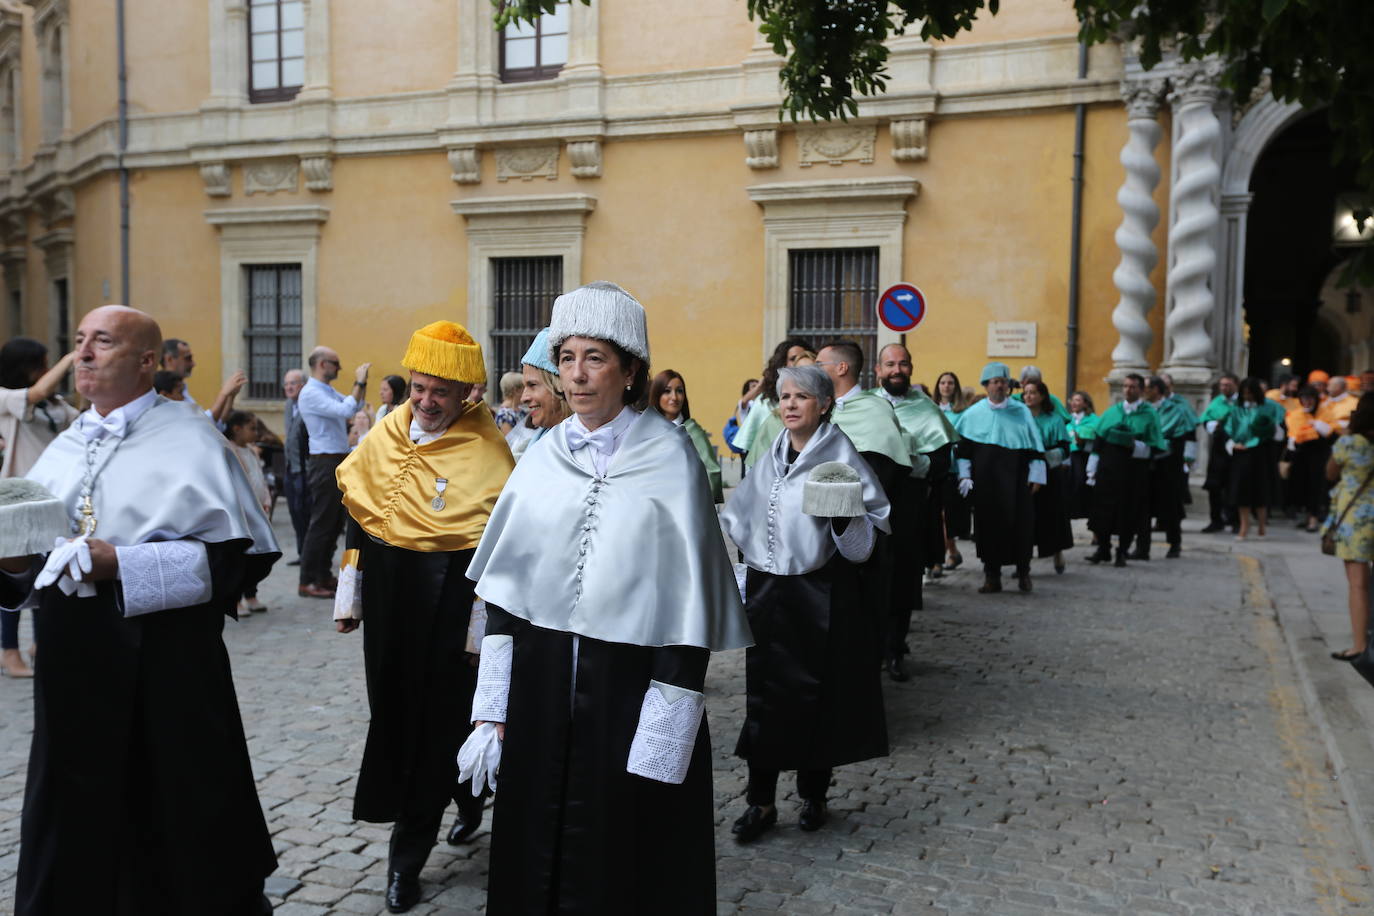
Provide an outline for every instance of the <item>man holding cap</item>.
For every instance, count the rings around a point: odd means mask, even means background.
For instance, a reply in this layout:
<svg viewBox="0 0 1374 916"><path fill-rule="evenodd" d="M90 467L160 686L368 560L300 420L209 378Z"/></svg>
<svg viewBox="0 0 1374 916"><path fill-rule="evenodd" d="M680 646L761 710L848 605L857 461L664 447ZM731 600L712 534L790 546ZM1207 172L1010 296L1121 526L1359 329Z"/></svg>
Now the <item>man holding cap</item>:
<svg viewBox="0 0 1374 916"><path fill-rule="evenodd" d="M1001 566L1015 565L1020 591L1031 592L1030 564L1034 540L1033 494L1047 481L1043 442L1032 413L1023 403L1010 398L1011 381L1008 365L994 361L985 366L979 376L988 396L958 416L955 427L961 437L956 448L960 495L973 500L977 554L983 562L985 579L979 593L1001 592Z"/></svg>

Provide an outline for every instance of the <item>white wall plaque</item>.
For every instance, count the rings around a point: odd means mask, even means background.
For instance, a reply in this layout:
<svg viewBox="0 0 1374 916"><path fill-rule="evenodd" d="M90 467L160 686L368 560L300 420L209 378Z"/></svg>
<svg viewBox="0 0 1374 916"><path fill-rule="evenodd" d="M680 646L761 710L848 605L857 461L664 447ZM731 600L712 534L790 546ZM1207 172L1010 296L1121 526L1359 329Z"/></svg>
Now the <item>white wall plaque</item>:
<svg viewBox="0 0 1374 916"><path fill-rule="evenodd" d="M1037 322L989 322L987 336L987 356L992 357L1036 357L1037 337Z"/></svg>

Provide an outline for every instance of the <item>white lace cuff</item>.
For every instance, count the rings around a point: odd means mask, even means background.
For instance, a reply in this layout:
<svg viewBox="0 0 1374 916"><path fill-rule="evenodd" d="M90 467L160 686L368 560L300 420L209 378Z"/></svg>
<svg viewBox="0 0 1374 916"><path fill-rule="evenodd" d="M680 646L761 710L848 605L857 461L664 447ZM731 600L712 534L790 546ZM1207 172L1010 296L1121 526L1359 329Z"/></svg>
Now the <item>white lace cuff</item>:
<svg viewBox="0 0 1374 916"><path fill-rule="evenodd" d="M507 704L511 679L511 671L513 656L513 637L509 635L487 635L482 638L477 684L474 693L471 721L505 723L507 716Z"/></svg>
<svg viewBox="0 0 1374 916"><path fill-rule="evenodd" d="M1197 443L1193 440L1189 440L1184 443L1184 449L1183 453L1184 461L1190 463L1196 459Z"/></svg>
<svg viewBox="0 0 1374 916"><path fill-rule="evenodd" d="M961 458L956 461L957 467L957 476L961 479L971 479L972 475L971 459Z"/></svg>
<svg viewBox="0 0 1374 916"><path fill-rule="evenodd" d="M1150 457L1151 453L1150 446L1145 442L1141 440L1134 440L1132 447L1132 459L1146 459Z"/></svg>
<svg viewBox="0 0 1374 916"><path fill-rule="evenodd" d="M361 597L362 593L362 571L351 565L342 565L339 571L338 582L334 599L333 620L361 620L363 616Z"/></svg>
<svg viewBox="0 0 1374 916"><path fill-rule="evenodd" d="M704 713L704 697L702 693L651 680L645 695L637 728L629 752L627 772L664 783L680 786L685 780L690 764L696 736Z"/></svg>
<svg viewBox="0 0 1374 916"><path fill-rule="evenodd" d="M118 560L119 577L122 582L124 616L129 617L170 609L189 607L205 603L212 595L210 568L205 543L193 540L162 541L115 548Z"/></svg>
<svg viewBox="0 0 1374 916"><path fill-rule="evenodd" d="M866 561L872 553L875 539L873 525L866 516L851 518L843 533L836 533L831 529L832 539L845 559L853 563L861 563Z"/></svg>
<svg viewBox="0 0 1374 916"><path fill-rule="evenodd" d="M1030 461L1028 468L1028 483L1033 484L1045 484L1047 479L1047 473L1045 461L1041 459L1034 459Z"/></svg>
<svg viewBox="0 0 1374 916"><path fill-rule="evenodd" d="M1086 466L1086 475L1094 478L1100 461L1100 454L1095 452L1090 454Z"/></svg>

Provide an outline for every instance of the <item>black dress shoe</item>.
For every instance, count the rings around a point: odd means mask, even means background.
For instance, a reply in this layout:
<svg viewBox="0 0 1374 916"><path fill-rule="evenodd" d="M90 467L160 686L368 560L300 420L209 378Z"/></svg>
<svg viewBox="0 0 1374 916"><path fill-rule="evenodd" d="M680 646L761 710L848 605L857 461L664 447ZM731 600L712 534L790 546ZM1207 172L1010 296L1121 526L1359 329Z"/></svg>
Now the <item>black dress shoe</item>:
<svg viewBox="0 0 1374 916"><path fill-rule="evenodd" d="M447 845L456 846L461 845L469 841L482 824L483 814L481 799L477 797L476 804L471 806L460 805L456 819L446 838Z"/></svg>
<svg viewBox="0 0 1374 916"><path fill-rule="evenodd" d="M1181 547L1178 545L1172 545L1169 549L1165 556L1167 560L1181 557Z"/></svg>
<svg viewBox="0 0 1374 916"><path fill-rule="evenodd" d="M1150 558L1148 552L1140 551L1134 551L1127 555L1127 559L1131 560L1148 562Z"/></svg>
<svg viewBox="0 0 1374 916"><path fill-rule="evenodd" d="M899 682L904 682L908 681L910 676L906 670L903 657L897 656L889 659L886 665L886 670L892 681Z"/></svg>
<svg viewBox="0 0 1374 916"><path fill-rule="evenodd" d="M1002 591L1002 583L1000 577L995 577L987 576L983 585L979 587L978 593L982 594L999 593Z"/></svg>
<svg viewBox="0 0 1374 916"><path fill-rule="evenodd" d="M1217 523L1212 523L1201 529L1201 533L1216 533L1224 530L1225 525Z"/></svg>
<svg viewBox="0 0 1374 916"><path fill-rule="evenodd" d="M736 820L731 829L738 843L749 843L756 839L776 824L777 818L776 806L766 812L761 806L750 805L742 816Z"/></svg>
<svg viewBox="0 0 1374 916"><path fill-rule="evenodd" d="M420 898L420 885L418 876L404 874L393 870L389 875L389 881L385 897L387 909L393 913L400 913L408 911L418 903Z"/></svg>
<svg viewBox="0 0 1374 916"><path fill-rule="evenodd" d="M1018 583L1018 589L1022 592L1031 592L1033 587L1031 577L1029 573L1018 575L1017 579Z"/></svg>
<svg viewBox="0 0 1374 916"><path fill-rule="evenodd" d="M1127 567L1127 558L1124 551L1118 550L1115 556L1114 566L1118 568Z"/></svg>
<svg viewBox="0 0 1374 916"><path fill-rule="evenodd" d="M286 566L299 566L302 561L298 558L287 562Z"/></svg>
<svg viewBox="0 0 1374 916"><path fill-rule="evenodd" d="M1096 564L1111 560L1111 549L1104 546L1099 546L1096 551L1087 558L1089 563Z"/></svg>
<svg viewBox="0 0 1374 916"><path fill-rule="evenodd" d="M816 831L825 824L828 818L826 803L822 801L805 800L802 806L799 821L800 830L811 832Z"/></svg>

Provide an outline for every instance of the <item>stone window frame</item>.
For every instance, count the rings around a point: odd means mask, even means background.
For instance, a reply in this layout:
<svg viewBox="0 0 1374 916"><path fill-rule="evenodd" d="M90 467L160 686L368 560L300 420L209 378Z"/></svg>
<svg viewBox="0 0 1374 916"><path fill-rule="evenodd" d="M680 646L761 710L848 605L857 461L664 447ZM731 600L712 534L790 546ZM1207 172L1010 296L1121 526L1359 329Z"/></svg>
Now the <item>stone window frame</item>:
<svg viewBox="0 0 1374 916"><path fill-rule="evenodd" d="M566 31L561 33L552 33L548 36L543 31L545 16L538 16L533 23L533 35L515 36L515 40L533 39L535 51L535 64L531 67L512 68L507 65L507 46L512 37L507 34L508 26L498 32L498 70L502 83L532 82L553 79L557 77L567 62L567 52L570 48L572 31L572 12L570 7L567 11ZM542 62L545 38L562 33L566 38L564 60L554 64L546 64ZM557 0L563 6L569 6L571 0Z"/></svg>
<svg viewBox="0 0 1374 916"><path fill-rule="evenodd" d="M22 72L23 18L19 10L0 6L0 111L4 123L0 123L0 172L16 170L22 160L23 148L23 115Z"/></svg>
<svg viewBox="0 0 1374 916"><path fill-rule="evenodd" d="M265 99L256 103L250 102L249 85L250 53L249 0L207 0L209 7L209 53L210 95L203 108L235 108L273 104ZM305 73L303 86L288 100L279 100L276 105L331 98L330 11L329 0L303 0L305 17Z"/></svg>
<svg viewBox="0 0 1374 916"><path fill-rule="evenodd" d="M586 193L554 195L468 198L451 201L453 212L465 219L468 253L467 330L487 353L491 350L491 329L494 323L493 280L492 258L558 256L562 258L563 272L562 279L564 291L581 286L583 249L587 219L596 207L596 198Z"/></svg>
<svg viewBox="0 0 1374 916"><path fill-rule="evenodd" d="M40 93L40 136L42 145L54 146L65 137L70 128L70 79L69 0L25 0L33 9L33 29L39 53Z"/></svg>
<svg viewBox="0 0 1374 916"><path fill-rule="evenodd" d="M221 371L225 376L235 369L246 367L247 291L245 266L256 265L299 263L301 267L301 350L303 359L318 343L318 265L319 243L323 225L329 218L330 208L314 205L219 209L205 211L205 220L220 231L220 312ZM247 409L280 409L279 399L241 398L237 403Z"/></svg>
<svg viewBox="0 0 1374 916"><path fill-rule="evenodd" d="M880 291L902 281L905 269L903 237L908 201L918 197L919 181L906 176L761 184L748 187L749 198L761 207L764 232L764 278L762 324L762 354L766 361L779 341L785 338L789 324L790 286L790 252L794 249L845 248L879 248L878 278ZM900 341L900 335L879 324L876 348Z"/></svg>
<svg viewBox="0 0 1374 916"><path fill-rule="evenodd" d="M305 70L306 53L304 46L307 27L306 17L309 5L305 0L247 0L249 8L245 36L248 46L246 54L246 65L247 93L249 102L253 104L288 101L296 97L304 86L306 77ZM253 53L252 15L254 6L261 7L271 6L275 8L276 26L272 31L258 34L272 34L276 37L277 55L273 58L263 59L264 64L268 59L276 63L278 86L259 89L253 87L253 69L256 63ZM284 64L289 58L284 56L282 46L284 31L295 31L295 29L284 30L282 26L282 5L286 2L300 2L302 7L302 19L301 32L302 48L301 83L296 85L283 85Z"/></svg>
<svg viewBox="0 0 1374 916"><path fill-rule="evenodd" d="M71 334L75 333L74 308L76 277L74 247L74 231L69 228L59 228L33 239L33 245L43 252L45 275L47 329L46 336L54 361L65 353L59 348L58 331L62 323L61 317L62 302L57 290L58 281L65 281L67 294L66 311L67 325Z"/></svg>

